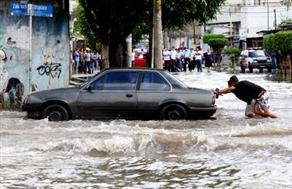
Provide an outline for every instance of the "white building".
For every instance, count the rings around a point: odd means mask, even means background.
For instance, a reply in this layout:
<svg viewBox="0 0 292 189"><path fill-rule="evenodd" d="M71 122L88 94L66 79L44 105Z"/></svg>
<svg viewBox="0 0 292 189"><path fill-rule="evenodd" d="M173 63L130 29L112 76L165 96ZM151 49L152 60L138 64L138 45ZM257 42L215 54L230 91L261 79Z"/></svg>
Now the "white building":
<svg viewBox="0 0 292 189"><path fill-rule="evenodd" d="M279 25L283 20L292 19L292 7L289 9L285 3L285 1L277 0L227 0L225 4L221 9L215 20L212 20L206 24L204 32L209 31L215 34L223 34L227 37L232 41L234 45L237 45L242 48L253 47L257 47L262 46L262 40L263 34L258 33L261 31L276 29L277 25Z"/></svg>

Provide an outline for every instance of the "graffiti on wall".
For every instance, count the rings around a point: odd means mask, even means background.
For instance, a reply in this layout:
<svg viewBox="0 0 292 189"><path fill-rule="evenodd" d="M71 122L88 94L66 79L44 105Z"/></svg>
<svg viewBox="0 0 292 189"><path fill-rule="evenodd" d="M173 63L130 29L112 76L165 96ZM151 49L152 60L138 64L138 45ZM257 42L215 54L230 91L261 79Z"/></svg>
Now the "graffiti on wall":
<svg viewBox="0 0 292 189"><path fill-rule="evenodd" d="M43 54L44 63L42 65L37 68L38 74L42 76L43 75L51 76L53 78L59 78L61 74L62 70L61 63L59 63L53 62L54 56L55 55Z"/></svg>
<svg viewBox="0 0 292 189"><path fill-rule="evenodd" d="M53 63L45 63L37 68L37 70L39 74L40 75L44 75L51 76L53 78L58 77L59 79L62 70L61 69L61 64L59 63L55 63L51 62Z"/></svg>

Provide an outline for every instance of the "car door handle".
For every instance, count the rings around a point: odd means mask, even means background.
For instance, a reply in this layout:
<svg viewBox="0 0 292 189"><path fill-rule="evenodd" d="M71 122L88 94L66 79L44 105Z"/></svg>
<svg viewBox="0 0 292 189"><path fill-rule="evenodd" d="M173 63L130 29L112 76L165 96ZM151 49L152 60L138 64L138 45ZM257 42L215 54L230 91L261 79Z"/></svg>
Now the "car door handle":
<svg viewBox="0 0 292 189"><path fill-rule="evenodd" d="M133 97L133 95L131 94L126 94L126 97L129 98Z"/></svg>

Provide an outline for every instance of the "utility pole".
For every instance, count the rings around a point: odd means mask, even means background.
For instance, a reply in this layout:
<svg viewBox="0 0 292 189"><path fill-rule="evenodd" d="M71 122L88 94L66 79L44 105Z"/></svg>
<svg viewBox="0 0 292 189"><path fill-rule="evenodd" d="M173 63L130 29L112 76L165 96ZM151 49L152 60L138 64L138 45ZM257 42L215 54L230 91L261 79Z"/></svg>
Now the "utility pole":
<svg viewBox="0 0 292 189"><path fill-rule="evenodd" d="M277 29L277 25L276 16L276 9L274 9L274 29Z"/></svg>
<svg viewBox="0 0 292 189"><path fill-rule="evenodd" d="M132 67L132 34L128 34L130 35L126 38L127 48L127 67Z"/></svg>
<svg viewBox="0 0 292 189"><path fill-rule="evenodd" d="M162 13L161 12L161 0L153 0L153 41L154 47L153 51L154 55L154 67L157 68L162 69L162 22L161 17Z"/></svg>
<svg viewBox="0 0 292 189"><path fill-rule="evenodd" d="M28 4L29 21L29 58L28 75L28 92L30 93L32 90L31 83L32 85L32 75L31 70L33 54L32 53L32 16L33 6L32 4Z"/></svg>
<svg viewBox="0 0 292 189"><path fill-rule="evenodd" d="M233 29L232 16L231 7L229 7L229 11L230 21L229 26L230 24L229 29L229 34L230 38L231 46L233 46Z"/></svg>
<svg viewBox="0 0 292 189"><path fill-rule="evenodd" d="M266 1L267 7L267 31L269 31L269 0Z"/></svg>

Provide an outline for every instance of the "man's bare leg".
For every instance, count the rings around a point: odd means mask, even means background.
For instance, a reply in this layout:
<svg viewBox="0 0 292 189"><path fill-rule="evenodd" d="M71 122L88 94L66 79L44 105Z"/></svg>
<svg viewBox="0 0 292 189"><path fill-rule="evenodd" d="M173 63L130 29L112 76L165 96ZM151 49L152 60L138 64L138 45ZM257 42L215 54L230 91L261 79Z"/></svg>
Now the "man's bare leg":
<svg viewBox="0 0 292 189"><path fill-rule="evenodd" d="M273 113L266 107L262 110L261 111L260 106L257 102L254 107L254 110L255 114L259 115L263 117L265 117L278 118L278 116Z"/></svg>

